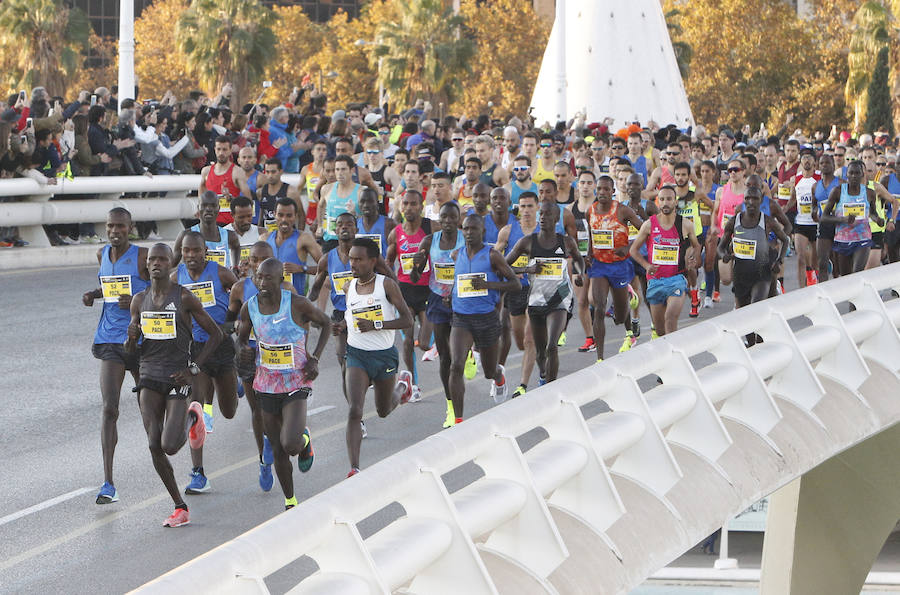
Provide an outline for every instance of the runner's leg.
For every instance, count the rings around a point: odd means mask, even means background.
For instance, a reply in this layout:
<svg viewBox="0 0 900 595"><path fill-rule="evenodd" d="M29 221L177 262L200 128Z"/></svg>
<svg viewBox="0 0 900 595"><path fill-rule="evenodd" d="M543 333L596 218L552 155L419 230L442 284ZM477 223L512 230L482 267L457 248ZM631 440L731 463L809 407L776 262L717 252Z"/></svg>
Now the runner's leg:
<svg viewBox="0 0 900 595"><path fill-rule="evenodd" d="M359 469L360 449L362 437L362 431L361 426L366 392L370 383L370 379L366 371L359 367L353 366L347 366L347 382L349 403L348 418L346 432L346 441L351 469Z"/></svg>
<svg viewBox="0 0 900 595"><path fill-rule="evenodd" d="M101 425L101 444L105 481L113 485L113 460L118 438L117 433L117 421L119 414L119 406L121 389L126 371L124 364L111 360L100 360L100 389L103 403Z"/></svg>
<svg viewBox="0 0 900 595"><path fill-rule="evenodd" d="M546 321L547 343L547 347L546 380L549 382L557 379L559 370L559 353L558 340L565 327L567 311L558 309L551 312L547 317Z"/></svg>
<svg viewBox="0 0 900 595"><path fill-rule="evenodd" d="M449 383L451 398L453 403L455 416L460 420L463 416L463 408L465 393L465 387L464 368L467 355L474 342L472 335L467 329L453 326L451 330L450 337L450 351L451 357Z"/></svg>
<svg viewBox="0 0 900 595"><path fill-rule="evenodd" d="M605 333L605 317L604 312L606 312L608 296L610 288L609 281L606 277L595 277L591 279L590 287L594 305L598 315L594 316L593 325L593 333L596 349L597 359L602 360L604 351ZM625 299L627 302L627 291L624 291L625 295Z"/></svg>

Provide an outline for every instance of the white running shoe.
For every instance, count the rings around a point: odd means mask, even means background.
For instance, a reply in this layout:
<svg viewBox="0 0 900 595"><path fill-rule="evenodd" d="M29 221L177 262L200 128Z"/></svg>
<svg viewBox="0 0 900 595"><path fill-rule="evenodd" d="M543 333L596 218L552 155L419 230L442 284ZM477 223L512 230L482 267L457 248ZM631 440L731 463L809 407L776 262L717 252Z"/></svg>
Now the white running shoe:
<svg viewBox="0 0 900 595"><path fill-rule="evenodd" d="M703 308L712 308L713 306L713 302L711 296L705 296L703 304Z"/></svg>
<svg viewBox="0 0 900 595"><path fill-rule="evenodd" d="M408 403L418 402L422 400L420 388L417 385L413 385L410 397Z"/></svg>
<svg viewBox="0 0 900 595"><path fill-rule="evenodd" d="M365 424L364 421L361 421L361 437L363 438L367 438L368 434L367 433L367 429Z"/></svg>
<svg viewBox="0 0 900 595"><path fill-rule="evenodd" d="M501 385L496 385L496 383L492 381L492 387L494 391L493 399L496 404L500 404L507 400L509 384L507 379L505 379L505 369L503 365L498 365L502 375L500 376L504 378L504 383Z"/></svg>
<svg viewBox="0 0 900 595"><path fill-rule="evenodd" d="M439 355L437 350L436 345L431 345L433 346L422 355L421 361L425 362L428 361L435 361L438 359Z"/></svg>

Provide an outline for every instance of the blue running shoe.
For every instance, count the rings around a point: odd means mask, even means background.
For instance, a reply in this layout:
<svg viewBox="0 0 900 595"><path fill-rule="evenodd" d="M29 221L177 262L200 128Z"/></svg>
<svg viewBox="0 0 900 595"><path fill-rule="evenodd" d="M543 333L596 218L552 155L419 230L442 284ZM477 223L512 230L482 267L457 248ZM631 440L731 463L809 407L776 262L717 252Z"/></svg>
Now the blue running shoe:
<svg viewBox="0 0 900 595"><path fill-rule="evenodd" d="M547 380L544 376L540 376L539 379L539 386L544 386L546 383L547 385Z"/></svg>
<svg viewBox="0 0 900 595"><path fill-rule="evenodd" d="M259 483L260 487L264 492L268 492L272 489L274 480L271 465L260 463L259 468Z"/></svg>
<svg viewBox="0 0 900 595"><path fill-rule="evenodd" d="M263 438L262 463L268 465L273 464L274 460L273 452L271 447L271 443L266 435L264 435Z"/></svg>
<svg viewBox="0 0 900 595"><path fill-rule="evenodd" d="M203 474L198 471L191 471L191 480L185 490L185 494L192 495L203 493L209 491L210 487L210 484L207 478Z"/></svg>
<svg viewBox="0 0 900 595"><path fill-rule="evenodd" d="M208 434L213 432L213 416L204 411L203 416L204 424L206 429L206 433Z"/></svg>
<svg viewBox="0 0 900 595"><path fill-rule="evenodd" d="M305 446L298 457L298 469L303 473L309 472L314 460L314 451L311 442L310 434L308 428L305 428L303 434L305 441Z"/></svg>
<svg viewBox="0 0 900 595"><path fill-rule="evenodd" d="M110 482L105 482L101 487L96 499L96 504L107 504L117 502L118 500L117 492L114 486Z"/></svg>
<svg viewBox="0 0 900 595"><path fill-rule="evenodd" d="M243 383L239 380L238 379L237 386L237 394L238 398L243 398L245 394Z"/></svg>

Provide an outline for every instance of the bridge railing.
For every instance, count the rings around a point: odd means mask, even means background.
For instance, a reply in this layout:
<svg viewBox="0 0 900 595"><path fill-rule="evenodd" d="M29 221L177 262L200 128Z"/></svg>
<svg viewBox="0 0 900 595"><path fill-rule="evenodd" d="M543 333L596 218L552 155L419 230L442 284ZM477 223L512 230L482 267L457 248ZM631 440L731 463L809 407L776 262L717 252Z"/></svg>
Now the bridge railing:
<svg viewBox="0 0 900 595"><path fill-rule="evenodd" d="M866 405L859 388L871 376L870 362L877 362L898 380L900 300L882 300L889 289L900 288L900 265L891 265L799 290L704 321L581 370L427 438L320 493L290 510L141 587L142 593L207 591L221 593L268 593L264 578L307 555L318 567L289 593L390 593L402 588L428 594L574 591L584 576L604 576L605 585L587 584L597 592L625 592L741 510L850 444L838 442L792 468L784 462L775 483L756 485L733 478L726 453L739 447L727 427L740 427L755 436L777 461L786 460L771 434L784 418L779 402L791 404L819 426L818 405L829 397L822 380L839 384ZM684 465L697 461L731 491L708 520L687 520L671 499L685 475ZM677 530L662 522L655 540L645 540L649 535L623 537L619 523L650 516L650 508L659 509ZM404 513L365 539L356 523L397 503ZM446 482L461 466L475 464L482 476L451 493ZM857 428L851 440L858 441L900 418ZM584 406L595 408L602 400L611 410L585 418ZM742 337L755 333L765 341L747 348ZM715 363L700 365L697 356L712 357Z"/></svg>

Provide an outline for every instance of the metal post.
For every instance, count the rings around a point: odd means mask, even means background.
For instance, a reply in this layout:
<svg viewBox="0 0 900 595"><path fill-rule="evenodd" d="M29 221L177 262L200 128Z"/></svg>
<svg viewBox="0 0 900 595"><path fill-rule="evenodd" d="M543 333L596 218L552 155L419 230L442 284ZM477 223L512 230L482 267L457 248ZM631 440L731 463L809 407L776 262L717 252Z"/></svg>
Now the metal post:
<svg viewBox="0 0 900 595"><path fill-rule="evenodd" d="M566 94L567 90L566 57L566 4L565 0L557 0L556 5L555 24L557 36L556 37L556 72L557 76L556 87L556 117L557 121L566 119L567 109L567 99Z"/></svg>
<svg viewBox="0 0 900 595"><path fill-rule="evenodd" d="M385 94L382 73L383 57L379 57L378 62L378 69L379 91L379 108L384 109Z"/></svg>
<svg viewBox="0 0 900 595"><path fill-rule="evenodd" d="M119 17L119 61L118 84L118 100L120 104L125 99L135 99L134 46L134 0L120 0Z"/></svg>
<svg viewBox="0 0 900 595"><path fill-rule="evenodd" d="M719 570L734 569L738 568L738 561L734 558L729 558L728 552L729 542L729 537L728 522L721 529L720 554L719 558L714 563L714 568Z"/></svg>

